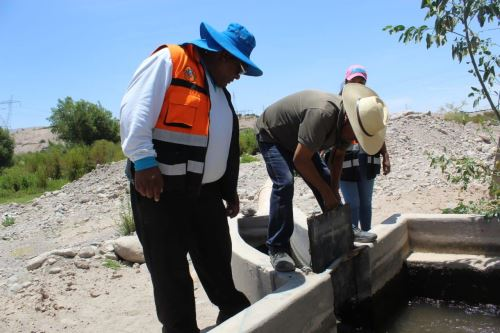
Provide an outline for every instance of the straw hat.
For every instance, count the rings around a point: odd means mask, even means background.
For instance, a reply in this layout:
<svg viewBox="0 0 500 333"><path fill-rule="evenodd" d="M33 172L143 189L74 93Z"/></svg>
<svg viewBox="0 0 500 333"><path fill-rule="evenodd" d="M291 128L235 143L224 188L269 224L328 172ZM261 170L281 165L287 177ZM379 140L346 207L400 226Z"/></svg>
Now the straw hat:
<svg viewBox="0 0 500 333"><path fill-rule="evenodd" d="M357 140L361 146L368 154L373 155L377 153L381 148L385 140L387 122L388 120L388 110L385 104L374 91L364 85L357 83L347 83L343 89L342 95L343 105L352 128Z"/></svg>

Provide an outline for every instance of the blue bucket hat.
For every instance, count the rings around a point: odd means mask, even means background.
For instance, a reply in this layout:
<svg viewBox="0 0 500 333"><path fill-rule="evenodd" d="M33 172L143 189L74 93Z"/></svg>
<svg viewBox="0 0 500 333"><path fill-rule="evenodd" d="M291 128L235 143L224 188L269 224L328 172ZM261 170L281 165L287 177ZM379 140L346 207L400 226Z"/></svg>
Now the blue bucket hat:
<svg viewBox="0 0 500 333"><path fill-rule="evenodd" d="M231 23L225 31L219 32L209 25L203 22L200 24L200 33L201 39L195 40L189 43L210 51L218 52L225 50L246 64L246 70L245 75L254 76L260 76L264 73L250 60L250 54L256 44L254 36L244 27L237 23Z"/></svg>

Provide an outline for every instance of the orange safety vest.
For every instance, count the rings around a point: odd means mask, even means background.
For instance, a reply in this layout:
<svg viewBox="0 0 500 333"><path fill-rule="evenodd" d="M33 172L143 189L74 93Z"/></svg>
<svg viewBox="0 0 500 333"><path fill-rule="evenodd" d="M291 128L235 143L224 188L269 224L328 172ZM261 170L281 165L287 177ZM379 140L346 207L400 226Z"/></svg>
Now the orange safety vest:
<svg viewBox="0 0 500 333"><path fill-rule="evenodd" d="M173 66L171 83L166 91L161 111L153 131L153 143L157 156L158 165L162 174L167 177L166 183L171 190L190 191L198 189L202 181L205 159L208 143L210 120L209 116L210 106L210 99L206 75L194 46L190 44L182 45L162 45L155 52L167 47L170 52Z"/></svg>

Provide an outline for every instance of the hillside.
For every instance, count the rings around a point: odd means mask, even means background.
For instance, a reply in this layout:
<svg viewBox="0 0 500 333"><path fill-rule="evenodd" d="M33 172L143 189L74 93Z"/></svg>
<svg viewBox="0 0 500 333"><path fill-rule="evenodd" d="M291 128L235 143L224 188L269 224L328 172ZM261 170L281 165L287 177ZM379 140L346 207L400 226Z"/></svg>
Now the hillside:
<svg viewBox="0 0 500 333"><path fill-rule="evenodd" d="M16 154L39 151L49 146L49 142L57 143L59 141L56 135L51 132L50 127L34 127L30 128L25 128L13 130L11 133L13 138L15 142L15 146L14 153Z"/></svg>

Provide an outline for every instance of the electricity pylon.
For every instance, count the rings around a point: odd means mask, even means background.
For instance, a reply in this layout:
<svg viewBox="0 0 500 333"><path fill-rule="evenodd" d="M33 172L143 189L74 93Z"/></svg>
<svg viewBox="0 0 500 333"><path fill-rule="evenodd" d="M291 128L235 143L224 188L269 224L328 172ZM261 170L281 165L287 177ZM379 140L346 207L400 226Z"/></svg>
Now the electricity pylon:
<svg viewBox="0 0 500 333"><path fill-rule="evenodd" d="M7 128L8 130L9 126L10 119L12 112L12 106L17 103L20 105L21 102L16 100L13 100L13 96L11 95L10 99L5 101L1 101L0 104L1 105L7 105L7 114L5 118L4 119L1 115L0 117L0 121L3 123L3 127Z"/></svg>

